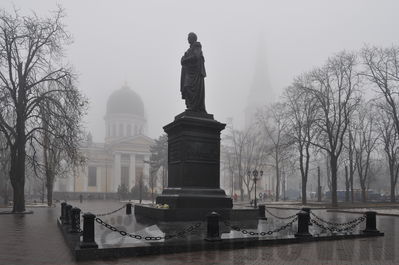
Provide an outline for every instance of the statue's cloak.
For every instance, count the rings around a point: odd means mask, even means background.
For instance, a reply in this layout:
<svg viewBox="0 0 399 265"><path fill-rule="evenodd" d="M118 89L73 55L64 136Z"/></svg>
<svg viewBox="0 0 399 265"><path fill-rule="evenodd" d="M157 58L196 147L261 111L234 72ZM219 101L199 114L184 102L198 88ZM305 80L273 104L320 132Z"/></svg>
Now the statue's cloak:
<svg viewBox="0 0 399 265"><path fill-rule="evenodd" d="M204 58L202 52L202 45L198 42L194 42L190 47L185 53L181 60L182 69L181 74L181 90L182 98L185 99L187 108L189 110L201 112L206 112L205 107L205 96L204 79L206 75L204 63Z"/></svg>

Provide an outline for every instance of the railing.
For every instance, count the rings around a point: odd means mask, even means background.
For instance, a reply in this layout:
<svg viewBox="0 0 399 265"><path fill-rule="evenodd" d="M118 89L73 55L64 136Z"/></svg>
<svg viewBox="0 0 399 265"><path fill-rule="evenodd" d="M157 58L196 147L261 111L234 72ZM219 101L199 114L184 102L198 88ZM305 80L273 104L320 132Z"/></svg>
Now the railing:
<svg viewBox="0 0 399 265"><path fill-rule="evenodd" d="M223 221L224 225L234 231L240 232L246 236L261 237L270 236L283 231L292 226L297 221L297 231L294 237L310 237L314 236L309 232L309 226L313 224L318 227L323 231L327 231L333 234L340 233L346 233L353 230L361 225L366 220L366 227L362 232L365 234L371 234L380 233L376 227L376 212L366 211L364 215L349 221L341 223L328 221L311 212L310 208L304 208L294 215L284 217L273 214L263 206L259 206L259 219L265 219L265 211L275 218L282 220L290 220L290 221L274 229L266 231L251 231L237 225L233 225L227 220ZM110 215L126 208L126 214L130 216L132 205L129 203L115 210L108 212L99 214L83 213L83 231L80 227L80 221L81 209L72 207L65 202L61 203L61 214L60 218L61 222L64 226L69 226L68 233L81 233L83 238L80 244L80 248L98 248L95 238L95 222L114 232L123 236L145 241L154 241L169 240L175 238L181 238L198 229L202 226L202 222L198 222L189 226L174 234L162 236L147 236L128 232L120 229L104 221L99 217ZM208 241L220 241L221 237L219 224L221 217L218 213L213 212L208 215L206 220L207 226L207 233L204 239Z"/></svg>

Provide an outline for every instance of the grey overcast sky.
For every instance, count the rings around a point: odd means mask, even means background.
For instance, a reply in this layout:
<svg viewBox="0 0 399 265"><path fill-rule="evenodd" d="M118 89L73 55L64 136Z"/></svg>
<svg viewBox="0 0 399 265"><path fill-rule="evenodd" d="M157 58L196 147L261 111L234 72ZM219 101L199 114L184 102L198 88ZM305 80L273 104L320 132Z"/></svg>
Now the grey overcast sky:
<svg viewBox="0 0 399 265"><path fill-rule="evenodd" d="M89 113L86 119L86 126L92 133L95 141L104 141L104 115L108 96L126 82L141 96L145 106L150 137L158 137L162 132L162 126L172 121L175 115L184 110L184 103L180 98L180 58L188 47L186 36L189 31L196 32L203 47L207 72L206 85L206 103L208 112L214 114L216 119L224 123L231 116L237 126L243 123L244 109L255 100L249 94L255 79L255 72L262 73L265 84L262 91L255 98L259 101L269 102L277 97L284 87L288 86L294 77L323 63L328 57L341 50L358 50L365 44L388 46L399 43L399 1L379 0L345 0L237 1L145 0L141 1L125 0L66 0L62 1L46 0L2 0L0 6L11 11L14 5L24 14L34 11L40 15L48 15L48 10L55 10L57 2L66 9L67 16L65 22L75 42L67 48L67 60L73 64L79 75L79 85L90 101ZM255 58L260 55L264 56L261 63Z"/></svg>

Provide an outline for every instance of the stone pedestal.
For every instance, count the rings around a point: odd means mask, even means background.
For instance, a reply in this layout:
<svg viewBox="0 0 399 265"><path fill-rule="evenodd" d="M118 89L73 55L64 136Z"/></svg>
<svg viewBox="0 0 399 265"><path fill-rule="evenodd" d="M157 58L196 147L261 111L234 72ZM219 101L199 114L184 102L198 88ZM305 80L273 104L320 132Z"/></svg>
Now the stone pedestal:
<svg viewBox="0 0 399 265"><path fill-rule="evenodd" d="M156 198L156 204L168 204L171 209L197 208L208 209L232 209L232 199L226 196L225 191L220 188L220 134L226 125L213 119L213 115L186 111L176 116L173 122L165 126L164 129L168 136L168 186L161 195Z"/></svg>

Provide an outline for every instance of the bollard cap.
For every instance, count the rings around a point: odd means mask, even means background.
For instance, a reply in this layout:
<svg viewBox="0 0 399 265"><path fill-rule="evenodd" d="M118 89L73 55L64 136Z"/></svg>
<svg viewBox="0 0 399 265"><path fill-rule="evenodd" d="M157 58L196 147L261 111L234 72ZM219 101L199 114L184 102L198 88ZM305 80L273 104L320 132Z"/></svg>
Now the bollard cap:
<svg viewBox="0 0 399 265"><path fill-rule="evenodd" d="M74 207L70 210L74 212L79 212L82 210L80 208Z"/></svg>
<svg viewBox="0 0 399 265"><path fill-rule="evenodd" d="M309 213L305 211L303 211L305 210L301 210L295 215L306 215Z"/></svg>
<svg viewBox="0 0 399 265"><path fill-rule="evenodd" d="M220 216L220 214L214 211L212 212L208 215L208 217L215 216Z"/></svg>
<svg viewBox="0 0 399 265"><path fill-rule="evenodd" d="M95 218L96 217L93 213L89 212L87 212L83 214L83 217L86 218Z"/></svg>

